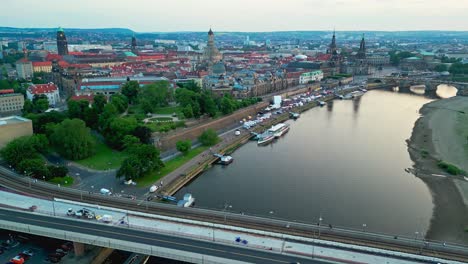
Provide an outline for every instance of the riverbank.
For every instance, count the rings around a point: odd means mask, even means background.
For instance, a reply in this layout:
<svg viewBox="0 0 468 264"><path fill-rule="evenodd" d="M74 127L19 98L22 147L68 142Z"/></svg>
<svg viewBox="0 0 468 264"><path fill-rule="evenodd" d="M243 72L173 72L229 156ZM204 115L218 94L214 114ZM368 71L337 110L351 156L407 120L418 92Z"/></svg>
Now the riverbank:
<svg viewBox="0 0 468 264"><path fill-rule="evenodd" d="M414 162L414 174L427 184L433 198L434 209L429 229L426 234L426 239L438 240L456 243L468 244L468 233L463 231L468 225L468 182L464 180L463 176L453 176L440 169L437 165L438 160L442 160L455 165L464 170L468 170L468 144L467 140L468 130L468 97L454 97L447 99L434 101L423 106L420 111L422 116L416 122L410 139L408 143L408 148L411 158Z"/></svg>

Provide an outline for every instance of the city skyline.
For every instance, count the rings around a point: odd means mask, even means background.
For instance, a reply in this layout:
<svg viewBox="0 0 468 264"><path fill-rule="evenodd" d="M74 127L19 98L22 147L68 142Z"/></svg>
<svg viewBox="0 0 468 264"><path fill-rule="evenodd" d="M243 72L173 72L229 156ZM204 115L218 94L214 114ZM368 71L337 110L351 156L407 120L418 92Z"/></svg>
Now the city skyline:
<svg viewBox="0 0 468 264"><path fill-rule="evenodd" d="M97 2L86 0L70 5L71 1L66 0L59 3L53 0L43 0L39 2L28 0L7 0L4 4L10 10L0 18L0 25L12 27L56 27L61 26L65 28L128 28L138 32L204 31L211 27L216 31L238 31L247 32L317 30L330 30L345 31L360 30L365 31L448 30L463 31L468 29L463 12L468 8L468 2L460 2L455 0L439 1L412 1L394 0L388 1L366 0L337 0L333 1L295 0L280 3L262 0L253 2L245 0L233 1L223 1L203 0L190 4L180 1L167 2L143 0L132 1L129 8L129 2L104 0Z"/></svg>

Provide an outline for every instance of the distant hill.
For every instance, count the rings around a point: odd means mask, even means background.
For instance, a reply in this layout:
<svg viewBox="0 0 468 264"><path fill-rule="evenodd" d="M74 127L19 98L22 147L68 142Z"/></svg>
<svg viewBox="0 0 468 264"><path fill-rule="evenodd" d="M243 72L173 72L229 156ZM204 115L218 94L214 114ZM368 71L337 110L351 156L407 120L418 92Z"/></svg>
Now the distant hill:
<svg viewBox="0 0 468 264"><path fill-rule="evenodd" d="M135 32L131 30L126 28L100 28L92 29L70 28L64 28L65 32L71 32L82 33L87 32L91 33L118 34L132 34ZM4 27L0 27L0 33L21 33L25 34L38 33L43 33L54 32L58 29L56 28L24 28Z"/></svg>

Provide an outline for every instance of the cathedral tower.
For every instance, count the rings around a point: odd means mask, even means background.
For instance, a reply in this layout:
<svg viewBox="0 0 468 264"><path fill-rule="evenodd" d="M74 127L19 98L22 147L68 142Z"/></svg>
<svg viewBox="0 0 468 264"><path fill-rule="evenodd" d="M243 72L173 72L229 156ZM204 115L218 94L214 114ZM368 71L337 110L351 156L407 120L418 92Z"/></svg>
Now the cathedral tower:
<svg viewBox="0 0 468 264"><path fill-rule="evenodd" d="M57 31L57 46L58 54L61 55L68 55L68 45L66 37L63 29L60 27Z"/></svg>

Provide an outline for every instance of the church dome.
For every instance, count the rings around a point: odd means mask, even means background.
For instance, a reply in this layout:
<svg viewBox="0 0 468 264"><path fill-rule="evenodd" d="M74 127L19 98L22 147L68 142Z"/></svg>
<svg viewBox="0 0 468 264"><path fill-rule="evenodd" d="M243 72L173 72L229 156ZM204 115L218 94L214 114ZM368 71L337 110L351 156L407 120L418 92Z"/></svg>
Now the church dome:
<svg viewBox="0 0 468 264"><path fill-rule="evenodd" d="M226 72L226 68L223 62L219 62L217 63L212 66L212 70L213 74L218 75L225 74Z"/></svg>
<svg viewBox="0 0 468 264"><path fill-rule="evenodd" d="M295 58L297 60L306 60L308 57L306 55L298 54L300 55L296 55Z"/></svg>

